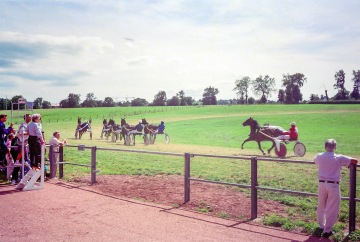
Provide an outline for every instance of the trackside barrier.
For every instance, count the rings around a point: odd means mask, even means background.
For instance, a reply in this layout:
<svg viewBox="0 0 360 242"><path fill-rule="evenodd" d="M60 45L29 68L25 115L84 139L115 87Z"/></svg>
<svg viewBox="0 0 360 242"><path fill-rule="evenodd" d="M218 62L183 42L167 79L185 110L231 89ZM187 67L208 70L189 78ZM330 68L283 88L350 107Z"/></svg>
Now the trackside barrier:
<svg viewBox="0 0 360 242"><path fill-rule="evenodd" d="M257 190L265 190L283 193L288 193L296 195L308 196L312 196L316 197L319 195L316 193L312 193L289 190L266 187L259 186L258 181L258 160L265 161L275 162L290 163L295 163L307 165L312 165L316 164L313 162L302 160L296 160L278 159L258 157L224 156L215 155L195 154L185 153L185 165L184 163L185 171L185 178L184 187L185 191L184 198L184 203L190 202L190 180L201 182L214 183L218 184L234 186L242 188L247 188L251 190L251 219L257 219L257 203L258 199ZM223 158L228 159L232 159L251 160L251 183L250 185L213 181L195 178L191 178L190 174L191 162L191 158L196 157L196 156L201 157ZM349 233L355 231L356 217L356 202L359 202L360 200L356 198L356 165L350 165L350 188L349 197L341 197L342 200L349 200Z"/></svg>
<svg viewBox="0 0 360 242"><path fill-rule="evenodd" d="M96 170L96 154L97 150L103 150L125 152L140 153L161 155L180 156L184 156L184 203L190 202L190 189L191 191L190 181L202 182L233 186L250 189L251 193L251 219L256 219L258 214L257 210L258 206L258 190L264 190L283 193L287 193L296 195L317 197L318 193L313 193L267 187L259 186L258 181L258 161L265 161L285 163L294 163L306 165L314 165L315 163L311 161L300 160L278 159L262 157L236 156L229 156L213 155L186 153L182 154L178 153L156 152L151 151L123 149L92 147L86 147L85 145L73 146L68 145L65 147L74 147L80 150L91 149L91 165L76 164L63 161L63 147L60 147L59 176L61 179L63 176L63 164L91 167L91 184L96 183L96 173L101 171ZM191 158L195 157L204 157L226 159L246 160L250 160L251 164L251 180L250 185L215 181L196 178L191 178ZM356 219L356 202L360 202L360 199L356 198L356 169L357 165L350 165L350 188L349 197L341 197L341 200L349 200L349 233L355 231Z"/></svg>

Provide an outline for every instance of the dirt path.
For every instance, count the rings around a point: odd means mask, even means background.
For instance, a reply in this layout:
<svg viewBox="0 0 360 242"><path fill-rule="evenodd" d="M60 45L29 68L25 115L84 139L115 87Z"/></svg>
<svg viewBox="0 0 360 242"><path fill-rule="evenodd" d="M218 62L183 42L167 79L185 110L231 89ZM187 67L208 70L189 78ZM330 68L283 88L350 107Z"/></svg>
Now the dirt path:
<svg viewBox="0 0 360 242"><path fill-rule="evenodd" d="M320 239L310 237L305 235L286 232L277 229L264 227L245 222L241 223L205 215L168 206L142 202L124 197L105 194L95 190L91 187L75 185L56 180L45 183L45 189L30 191L16 191L13 186L0 186L0 193L1 218L2 224L0 231L0 241L278 241L320 241Z"/></svg>

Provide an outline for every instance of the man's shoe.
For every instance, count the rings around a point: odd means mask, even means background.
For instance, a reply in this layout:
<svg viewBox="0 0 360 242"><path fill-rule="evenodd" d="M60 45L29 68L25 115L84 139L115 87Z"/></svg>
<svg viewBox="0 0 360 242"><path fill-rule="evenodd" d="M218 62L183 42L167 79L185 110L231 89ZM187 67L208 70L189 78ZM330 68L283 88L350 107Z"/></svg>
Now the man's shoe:
<svg viewBox="0 0 360 242"><path fill-rule="evenodd" d="M328 238L333 235L333 232L331 231L329 232L327 232L323 233L322 237L327 238Z"/></svg>
<svg viewBox="0 0 360 242"><path fill-rule="evenodd" d="M312 235L316 237L321 237L323 233L323 228L318 227L313 231Z"/></svg>

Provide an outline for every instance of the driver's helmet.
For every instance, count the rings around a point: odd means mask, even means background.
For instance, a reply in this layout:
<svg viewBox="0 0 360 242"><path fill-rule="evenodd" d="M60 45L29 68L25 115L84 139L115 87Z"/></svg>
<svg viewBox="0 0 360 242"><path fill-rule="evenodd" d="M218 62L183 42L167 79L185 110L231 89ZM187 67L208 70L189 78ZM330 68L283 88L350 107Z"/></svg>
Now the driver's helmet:
<svg viewBox="0 0 360 242"><path fill-rule="evenodd" d="M142 122L142 120L139 120L139 124L143 123Z"/></svg>
<svg viewBox="0 0 360 242"><path fill-rule="evenodd" d="M161 121L161 124L164 124L164 121Z"/></svg>
<svg viewBox="0 0 360 242"><path fill-rule="evenodd" d="M291 122L291 126L296 126L296 123L295 122Z"/></svg>

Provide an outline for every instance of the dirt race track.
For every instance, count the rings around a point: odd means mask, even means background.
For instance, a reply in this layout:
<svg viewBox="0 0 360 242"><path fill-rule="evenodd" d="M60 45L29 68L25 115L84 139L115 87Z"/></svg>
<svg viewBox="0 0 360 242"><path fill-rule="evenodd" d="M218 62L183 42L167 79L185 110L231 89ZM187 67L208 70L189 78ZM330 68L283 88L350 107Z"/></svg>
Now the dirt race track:
<svg viewBox="0 0 360 242"><path fill-rule="evenodd" d="M55 179L45 183L45 189L29 191L16 191L12 185L5 185L0 187L0 200L2 225L0 231L0 241L107 241L260 241L264 242L271 241L329 241L325 239L310 237L303 234L286 232L275 228L264 227L252 222L238 222L183 209L167 205L160 205L156 203L144 202L122 196L102 192L97 186L85 186L81 184L68 183ZM103 182L99 181L100 187Z"/></svg>

